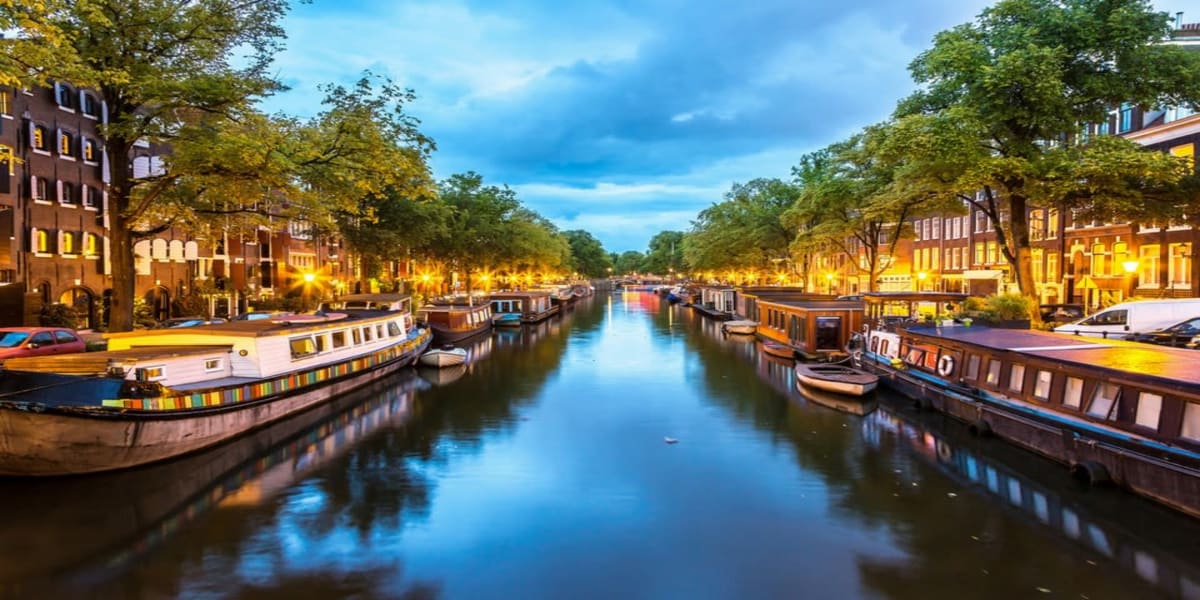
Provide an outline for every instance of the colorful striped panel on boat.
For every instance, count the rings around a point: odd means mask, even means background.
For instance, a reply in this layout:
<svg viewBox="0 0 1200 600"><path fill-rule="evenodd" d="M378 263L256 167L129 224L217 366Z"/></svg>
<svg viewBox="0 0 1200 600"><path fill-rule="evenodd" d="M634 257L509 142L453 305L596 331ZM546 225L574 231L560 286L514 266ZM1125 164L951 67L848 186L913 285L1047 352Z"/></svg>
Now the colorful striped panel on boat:
<svg viewBox="0 0 1200 600"><path fill-rule="evenodd" d="M231 388L156 398L120 399L104 399L101 404L106 407L137 410L169 411L224 406L253 401L310 386L351 373L367 370L394 360L406 354L412 353L431 336L430 330L424 329L420 335L384 350L348 361L303 372L291 374L275 379Z"/></svg>

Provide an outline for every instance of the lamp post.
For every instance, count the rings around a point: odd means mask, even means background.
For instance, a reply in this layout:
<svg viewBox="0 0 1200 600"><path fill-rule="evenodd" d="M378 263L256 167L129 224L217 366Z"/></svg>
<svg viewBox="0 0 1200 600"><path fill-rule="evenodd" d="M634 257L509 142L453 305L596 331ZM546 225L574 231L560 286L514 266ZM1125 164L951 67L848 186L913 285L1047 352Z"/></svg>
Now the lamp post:
<svg viewBox="0 0 1200 600"><path fill-rule="evenodd" d="M928 276L928 273L924 271L920 271L917 275L918 283L917 291L919 292L924 291L925 283Z"/></svg>
<svg viewBox="0 0 1200 600"><path fill-rule="evenodd" d="M1136 285L1136 273L1140 263L1134 259L1123 261L1122 266L1128 278L1128 294L1130 298L1134 297Z"/></svg>
<svg viewBox="0 0 1200 600"><path fill-rule="evenodd" d="M834 276L832 273L826 273L827 287L827 295L832 295L832 287Z"/></svg>
<svg viewBox="0 0 1200 600"><path fill-rule="evenodd" d="M311 289L316 277L315 273L307 272L303 274L302 304L302 312L306 312L309 310Z"/></svg>

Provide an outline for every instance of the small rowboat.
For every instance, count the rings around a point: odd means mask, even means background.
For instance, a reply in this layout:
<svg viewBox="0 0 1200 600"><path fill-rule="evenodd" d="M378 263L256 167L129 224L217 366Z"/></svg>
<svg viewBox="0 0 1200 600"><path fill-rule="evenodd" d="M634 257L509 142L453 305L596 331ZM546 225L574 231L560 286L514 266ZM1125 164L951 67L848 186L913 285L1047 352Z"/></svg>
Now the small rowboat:
<svg viewBox="0 0 1200 600"><path fill-rule="evenodd" d="M730 320L722 324L722 331L727 333L740 334L755 334L758 322L750 320Z"/></svg>
<svg viewBox="0 0 1200 600"><path fill-rule="evenodd" d="M795 359L795 349L791 346L783 343L770 340L762 340L762 350L767 354L777 357L787 359Z"/></svg>
<svg viewBox="0 0 1200 600"><path fill-rule="evenodd" d="M467 358L467 351L462 348L458 348L451 345L445 345L428 351L420 356L419 362L424 365L440 368L464 364Z"/></svg>
<svg viewBox="0 0 1200 600"><path fill-rule="evenodd" d="M794 370L797 380L807 386L821 390L855 396L861 396L875 389L878 382L878 376L847 366L831 364L815 364L801 363L796 365Z"/></svg>

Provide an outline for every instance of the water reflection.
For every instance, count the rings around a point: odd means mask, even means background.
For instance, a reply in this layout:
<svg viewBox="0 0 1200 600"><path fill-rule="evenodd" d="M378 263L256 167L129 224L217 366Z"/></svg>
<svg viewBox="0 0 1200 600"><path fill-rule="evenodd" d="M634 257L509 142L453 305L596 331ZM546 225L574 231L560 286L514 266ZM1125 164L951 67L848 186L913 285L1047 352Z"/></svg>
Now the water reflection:
<svg viewBox="0 0 1200 600"><path fill-rule="evenodd" d="M759 378L787 399L806 432L796 430L798 459L805 467L820 470L834 488L845 488L845 494L835 494L840 510L900 532L916 562L863 556L860 565L864 581L877 592L889 597L950 596L974 579L980 583L970 596L1000 598L1086 588L1077 597L1127 597L1157 594L1172 598L1200 598L1200 567L1193 558L1200 549L1199 529L1193 520L1118 490L1087 490L1076 485L1057 465L999 441L973 438L962 425L936 414L914 411L911 401L882 391L863 402L796 386L789 366L721 335L717 323L703 322L695 326L707 342L752 365ZM1003 581L989 575L1013 567L1003 562L1009 550L1046 563L1052 569ZM866 415L833 428L858 432L859 437L831 435L830 430L814 423L829 420L810 414L825 407ZM1077 550L1074 556L1034 551L1027 544L1038 544L1041 535ZM960 539L947 539L937 521L960 523ZM866 481L887 482L886 495L861 483ZM818 444L802 444L804 437L821 438ZM940 477L931 477L923 467L932 467Z"/></svg>

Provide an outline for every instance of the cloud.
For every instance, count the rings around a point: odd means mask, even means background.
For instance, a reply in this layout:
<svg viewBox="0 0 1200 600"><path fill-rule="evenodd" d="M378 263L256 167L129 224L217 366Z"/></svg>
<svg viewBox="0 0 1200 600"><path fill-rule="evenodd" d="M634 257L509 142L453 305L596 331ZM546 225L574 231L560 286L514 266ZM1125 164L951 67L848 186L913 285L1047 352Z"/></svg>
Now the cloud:
<svg viewBox="0 0 1200 600"><path fill-rule="evenodd" d="M843 139L861 127L882 120L912 87L906 67L938 31L970 19L986 4L981 0L916 0L902 4L873 0L847 5L771 0L742 3L662 0L553 3L543 0L380 2L298 5L286 23L290 49L279 58L279 76L296 88L267 105L295 114L314 114L319 82L351 82L368 68L415 90L420 98L407 108L439 145L431 163L438 178L469 170L481 173L489 183L512 185L526 204L566 229L587 228L611 250L644 249L650 237L662 229L686 230L698 211L719 200L732 183L763 177L786 178L802 154Z"/></svg>

